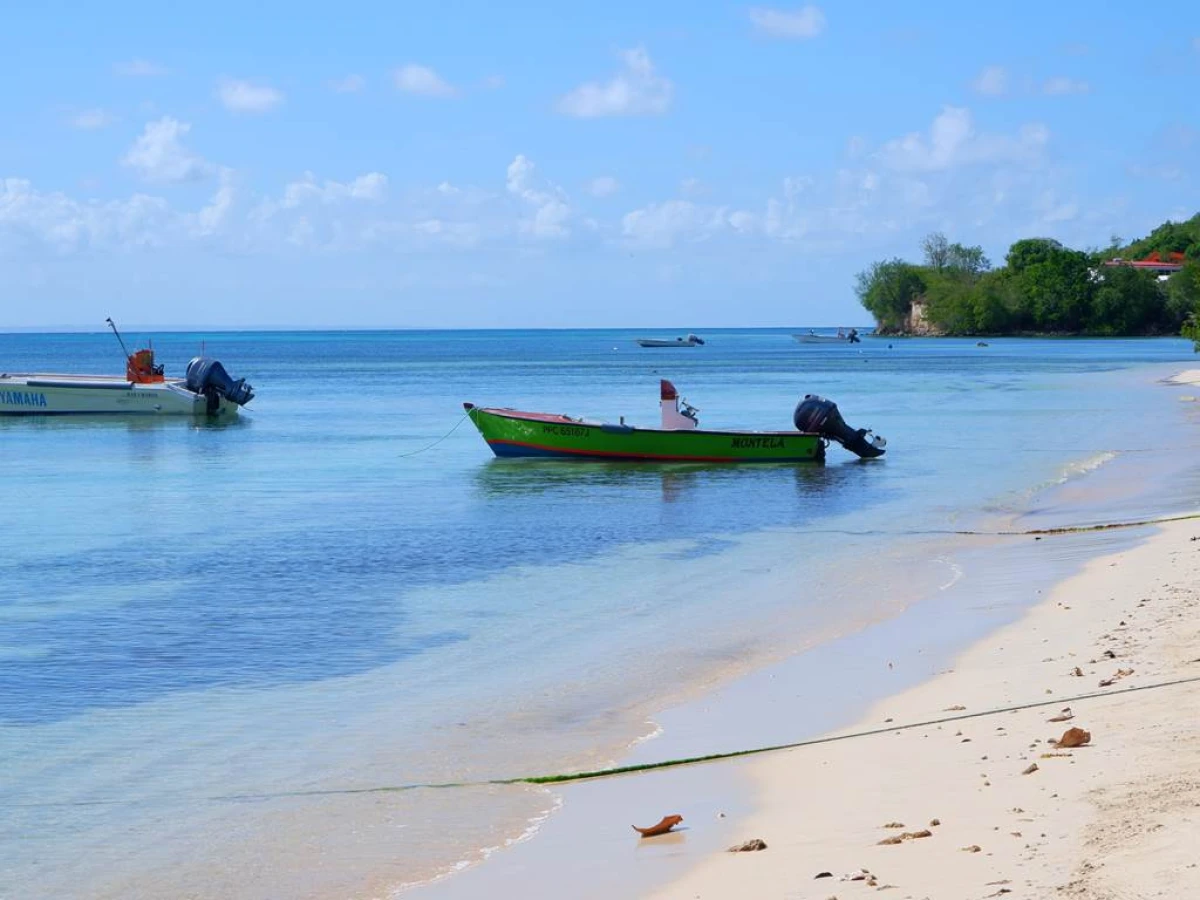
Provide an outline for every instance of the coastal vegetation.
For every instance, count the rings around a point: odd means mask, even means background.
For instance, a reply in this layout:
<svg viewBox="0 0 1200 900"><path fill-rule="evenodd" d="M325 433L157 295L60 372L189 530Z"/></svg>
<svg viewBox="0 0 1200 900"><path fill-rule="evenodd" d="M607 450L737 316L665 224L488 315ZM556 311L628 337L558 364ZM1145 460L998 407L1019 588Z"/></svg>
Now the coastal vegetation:
<svg viewBox="0 0 1200 900"><path fill-rule="evenodd" d="M954 243L938 232L922 240L923 260L918 264L897 258L876 262L857 276L856 291L864 307L873 314L881 333L974 335L1039 334L1126 336L1182 333L1200 343L1200 214L1184 222L1166 222L1146 237L1123 246L1116 236L1105 249L1074 250L1050 238L1023 238L1010 247L1001 266L994 267L981 248Z"/></svg>

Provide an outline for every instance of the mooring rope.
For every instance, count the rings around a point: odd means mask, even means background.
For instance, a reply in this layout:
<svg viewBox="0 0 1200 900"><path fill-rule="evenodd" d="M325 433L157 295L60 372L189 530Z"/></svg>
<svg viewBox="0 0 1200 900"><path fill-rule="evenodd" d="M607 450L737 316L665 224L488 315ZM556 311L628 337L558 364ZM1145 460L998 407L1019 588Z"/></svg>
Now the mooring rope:
<svg viewBox="0 0 1200 900"><path fill-rule="evenodd" d="M470 411L467 411L456 423L450 430L432 443L417 450L406 453L399 454L398 458L405 458L417 455L433 448L452 435L465 420L470 417Z"/></svg>
<svg viewBox="0 0 1200 900"><path fill-rule="evenodd" d="M888 724L878 727L759 747L579 772L448 782L434 782L347 788L337 788L213 795L195 798L204 802L254 801L329 796L399 793L421 790L436 790L523 785L546 786L629 775L828 744L1052 706L1063 706L1084 701L1191 684L1200 682L1200 675L1166 681L1085 693L900 724ZM137 801L104 799L91 801L38 802L25 804L8 804L8 808L27 808L118 805Z"/></svg>
<svg viewBox="0 0 1200 900"><path fill-rule="evenodd" d="M1054 527L1021 531L998 531L994 532L954 531L959 535L1000 536L1042 536L1092 532L1166 524L1182 521L1200 519L1200 513L1193 513L1172 516L1122 522L1077 526Z"/></svg>

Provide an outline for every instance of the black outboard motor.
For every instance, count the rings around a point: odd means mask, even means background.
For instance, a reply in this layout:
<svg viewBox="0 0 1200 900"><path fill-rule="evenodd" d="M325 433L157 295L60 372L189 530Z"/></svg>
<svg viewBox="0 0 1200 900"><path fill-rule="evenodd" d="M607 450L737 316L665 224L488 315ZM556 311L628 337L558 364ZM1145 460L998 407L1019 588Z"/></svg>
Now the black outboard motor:
<svg viewBox="0 0 1200 900"><path fill-rule="evenodd" d="M240 406L247 404L254 396L252 387L245 383L245 379L233 380L218 360L204 357L196 357L189 362L186 372L186 386L188 390L198 394L203 394L208 400L208 411L210 415L217 411L220 398L224 398Z"/></svg>
<svg viewBox="0 0 1200 900"><path fill-rule="evenodd" d="M855 430L846 424L834 402L815 395L807 395L796 407L793 418L795 426L801 432L818 434L841 443L847 449L863 458L872 458L880 456L885 452L886 440L878 435L867 438L872 433L866 429Z"/></svg>

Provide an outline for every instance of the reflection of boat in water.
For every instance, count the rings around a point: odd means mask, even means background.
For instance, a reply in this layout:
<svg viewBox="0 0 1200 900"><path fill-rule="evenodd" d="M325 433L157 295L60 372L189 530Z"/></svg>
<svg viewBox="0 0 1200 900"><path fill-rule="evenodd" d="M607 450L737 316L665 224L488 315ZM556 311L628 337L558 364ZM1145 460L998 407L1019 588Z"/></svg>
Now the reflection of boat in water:
<svg viewBox="0 0 1200 900"><path fill-rule="evenodd" d="M79 415L184 415L228 418L237 414L239 407L253 400L253 389L243 380L234 380L216 359L196 357L188 364L185 378L166 378L163 365L156 365L153 349L143 349L129 354L110 318L109 323L126 353L126 372L124 376L43 373L23 374L0 374L0 415L36 416Z"/></svg>
<svg viewBox="0 0 1200 900"><path fill-rule="evenodd" d="M857 343L861 341L857 329L852 328L848 331L839 328L836 334L832 335L826 334L819 334L811 329L806 334L793 334L793 338L800 343L804 344Z"/></svg>
<svg viewBox="0 0 1200 900"><path fill-rule="evenodd" d="M660 381L661 428L640 428L620 422L610 423L555 414L519 411L505 408L482 408L466 402L463 406L493 452L500 457L525 457L646 461L735 462L823 462L828 441L837 441L861 457L882 456L886 442L864 429L854 430L844 423L835 403L809 394L797 406L792 419L798 430L774 432L699 429L697 411L680 399L672 382Z"/></svg>
<svg viewBox="0 0 1200 900"><path fill-rule="evenodd" d="M654 339L640 338L635 340L639 346L646 348L673 347L692 347L704 345L705 341L696 335L690 333L685 337L666 340L660 339Z"/></svg>

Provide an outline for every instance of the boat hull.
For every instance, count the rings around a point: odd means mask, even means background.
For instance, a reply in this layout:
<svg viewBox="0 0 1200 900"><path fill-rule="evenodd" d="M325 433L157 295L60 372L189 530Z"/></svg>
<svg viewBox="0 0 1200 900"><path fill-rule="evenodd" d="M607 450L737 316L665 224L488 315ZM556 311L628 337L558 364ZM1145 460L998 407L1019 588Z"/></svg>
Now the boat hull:
<svg viewBox="0 0 1200 900"><path fill-rule="evenodd" d="M209 413L207 397L189 391L177 380L143 384L129 382L116 377L38 374L0 376L0 416L56 416L71 415L90 416L105 415L138 416L178 415L226 418L238 415L238 405L220 397L215 413Z"/></svg>
<svg viewBox="0 0 1200 900"><path fill-rule="evenodd" d="M496 456L572 459L601 459L652 462L758 463L824 462L825 441L818 435L795 432L764 432L649 429L510 410L469 407L468 414Z"/></svg>
<svg viewBox="0 0 1200 900"><path fill-rule="evenodd" d="M699 341L679 340L637 339L638 345L644 348L692 347L700 346Z"/></svg>
<svg viewBox="0 0 1200 900"><path fill-rule="evenodd" d="M835 344L858 343L858 338L854 339L844 336L841 337L829 335L807 335L797 334L792 336L796 341L802 344Z"/></svg>

